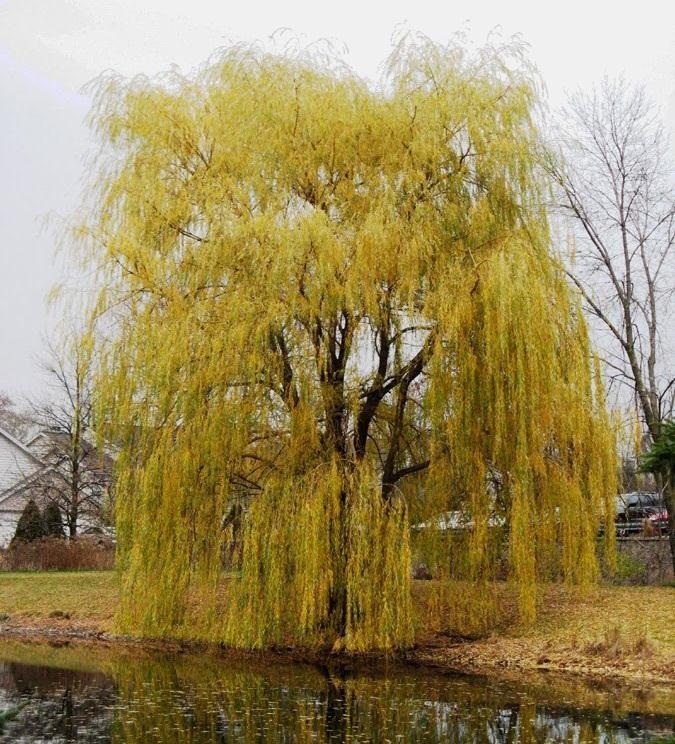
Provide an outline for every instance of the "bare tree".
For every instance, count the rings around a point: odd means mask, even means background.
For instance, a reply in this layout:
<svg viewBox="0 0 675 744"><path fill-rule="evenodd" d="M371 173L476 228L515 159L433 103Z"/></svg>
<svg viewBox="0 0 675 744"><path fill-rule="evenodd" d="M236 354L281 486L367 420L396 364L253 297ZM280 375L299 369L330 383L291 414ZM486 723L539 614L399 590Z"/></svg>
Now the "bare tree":
<svg viewBox="0 0 675 744"><path fill-rule="evenodd" d="M42 365L48 379L51 394L48 400L33 404L34 418L42 430L32 441L30 446L48 467L40 477L39 487L45 500L56 503L63 515L68 534L71 538L76 537L83 521L95 524L100 522L111 488L111 458L94 447L92 435L93 421L92 360L90 350L75 343L65 345L65 351L48 342L48 355Z"/></svg>
<svg viewBox="0 0 675 744"><path fill-rule="evenodd" d="M14 437L20 441L24 442L31 431L34 427L34 423L26 411L18 407L14 401L7 393L0 391L0 427L4 429Z"/></svg>
<svg viewBox="0 0 675 744"><path fill-rule="evenodd" d="M671 302L675 285L675 192L672 168L669 164L667 139L659 119L641 87L631 87L621 79L605 81L591 94L573 94L561 116L556 130L562 157L551 156L547 162L558 188L560 211L571 219L575 236L575 251L568 264L568 275L580 292L599 339L611 384L620 386L619 399L633 398L643 425L646 445L658 439L663 422L672 417L675 400L675 361L673 357L675 327ZM675 566L675 503L671 489L666 495L673 560Z"/></svg>

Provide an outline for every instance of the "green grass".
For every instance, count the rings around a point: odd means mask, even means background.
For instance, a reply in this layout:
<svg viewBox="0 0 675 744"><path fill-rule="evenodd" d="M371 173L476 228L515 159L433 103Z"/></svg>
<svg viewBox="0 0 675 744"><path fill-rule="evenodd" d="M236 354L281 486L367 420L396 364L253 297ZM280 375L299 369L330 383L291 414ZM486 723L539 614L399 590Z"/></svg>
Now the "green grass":
<svg viewBox="0 0 675 744"><path fill-rule="evenodd" d="M55 620L68 619L72 622L95 625L103 630L111 630L113 618L119 598L118 580L115 571L89 571L85 572L30 572L0 573L0 616L7 616L10 621L16 622L18 617L37 620L51 618Z"/></svg>

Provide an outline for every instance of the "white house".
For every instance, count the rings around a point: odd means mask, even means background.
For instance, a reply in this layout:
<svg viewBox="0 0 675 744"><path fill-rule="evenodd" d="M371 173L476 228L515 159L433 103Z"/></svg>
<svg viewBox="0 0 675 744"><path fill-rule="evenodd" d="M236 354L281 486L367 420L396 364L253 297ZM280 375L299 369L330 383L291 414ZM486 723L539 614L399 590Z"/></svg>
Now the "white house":
<svg viewBox="0 0 675 744"><path fill-rule="evenodd" d="M68 435L50 431L40 432L26 444L20 442L8 432L0 428L0 548L7 548L14 535L18 521L29 499L33 498L40 508L44 509L48 499L57 504L61 511L66 531L67 527L63 501L69 498L68 454L69 440ZM80 470L80 487L77 520L78 534L110 534L112 530L101 523L101 506L103 498L109 495L111 485L112 460L109 455L101 454L88 441L84 441L78 459Z"/></svg>
<svg viewBox="0 0 675 744"><path fill-rule="evenodd" d="M0 428L0 548L6 548L14 534L18 520L28 500L31 496L31 487L36 479L42 476L48 468L41 460L24 445L7 432Z"/></svg>
<svg viewBox="0 0 675 744"><path fill-rule="evenodd" d="M108 453L97 448L92 442L82 437L75 453L70 435L64 432L49 430L42 430L26 443L26 448L43 463L49 466L49 470L43 473L41 490L54 503L60 508L66 533L68 532L68 514L76 503L77 527L78 534L111 534L111 530L101 522L102 513L109 498L112 481L113 459ZM73 505L71 488L73 481L73 469L77 466L76 501Z"/></svg>

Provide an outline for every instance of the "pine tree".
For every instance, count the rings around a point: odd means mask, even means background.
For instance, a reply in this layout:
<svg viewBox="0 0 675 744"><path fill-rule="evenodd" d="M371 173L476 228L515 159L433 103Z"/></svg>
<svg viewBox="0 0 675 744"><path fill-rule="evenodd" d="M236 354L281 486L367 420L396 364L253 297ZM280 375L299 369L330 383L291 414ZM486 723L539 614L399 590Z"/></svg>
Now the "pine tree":
<svg viewBox="0 0 675 744"><path fill-rule="evenodd" d="M58 506L51 501L46 507L44 511L44 526L45 536L50 537L65 538L65 533L63 525L61 513Z"/></svg>
<svg viewBox="0 0 675 744"><path fill-rule="evenodd" d="M675 473L675 419L663 423L660 435L651 446L647 453L642 456L640 463L640 470L643 472L649 472L672 477Z"/></svg>
<svg viewBox="0 0 675 744"><path fill-rule="evenodd" d="M668 521L668 534L674 571L675 569L675 418L662 424L660 435L641 459L640 468L643 472L651 472L659 478L662 486Z"/></svg>
<svg viewBox="0 0 675 744"><path fill-rule="evenodd" d="M39 508L34 500L30 499L26 505L19 519L12 542L30 542L41 538L45 536L45 526L43 518Z"/></svg>

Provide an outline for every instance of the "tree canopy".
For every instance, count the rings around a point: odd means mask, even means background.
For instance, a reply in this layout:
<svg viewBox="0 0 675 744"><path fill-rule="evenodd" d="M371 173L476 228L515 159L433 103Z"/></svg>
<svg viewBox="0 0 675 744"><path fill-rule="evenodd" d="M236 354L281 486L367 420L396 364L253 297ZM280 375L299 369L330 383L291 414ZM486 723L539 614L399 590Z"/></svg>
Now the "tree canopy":
<svg viewBox="0 0 675 744"><path fill-rule="evenodd" d="M80 230L103 286L94 313L107 315L106 338L100 343L99 415L119 448L116 509L123 592L121 626L149 634L189 632L248 647L283 641L332 642L349 649L388 648L410 643L410 543L440 530L419 528L451 510L468 519L467 537L449 558L446 544L429 559L439 577L461 562L475 613L490 613L488 583L505 563L525 619L535 614L534 583L543 576L587 583L597 574L595 540L599 518L611 519L615 467L612 439L580 309L552 257L542 195L546 187L537 170L536 79L516 48L486 48L475 54L407 38L393 52L381 85L372 86L329 56L268 54L254 47L227 48L190 77L171 72L156 79L103 76L96 84L92 122L103 143L91 217ZM241 565L223 584L222 555L229 542L242 541ZM199 621L182 631L187 605L199 608ZM500 549L491 549L497 524Z"/></svg>

